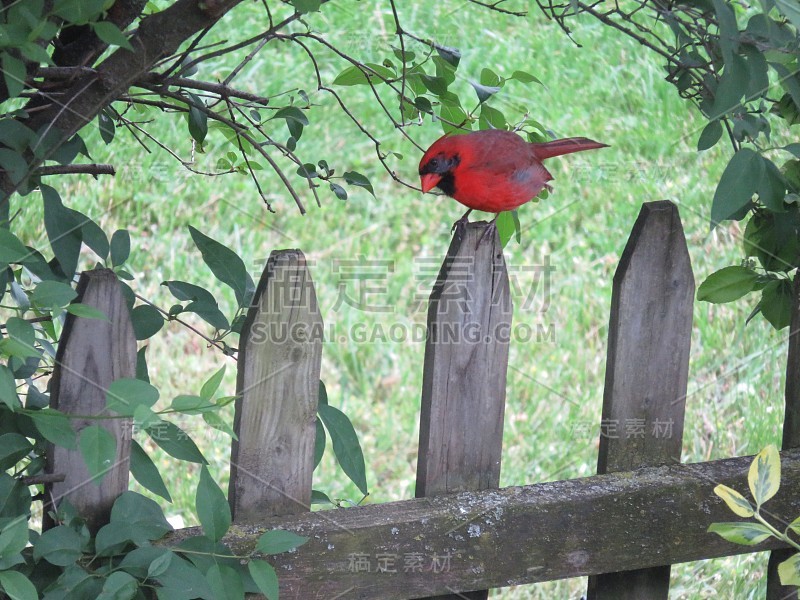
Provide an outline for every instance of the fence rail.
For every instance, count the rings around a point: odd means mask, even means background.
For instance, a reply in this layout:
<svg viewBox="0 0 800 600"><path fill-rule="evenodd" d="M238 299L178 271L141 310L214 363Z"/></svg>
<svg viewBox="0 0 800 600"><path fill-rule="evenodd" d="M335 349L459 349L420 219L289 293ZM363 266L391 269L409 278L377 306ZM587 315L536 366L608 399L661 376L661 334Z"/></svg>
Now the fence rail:
<svg viewBox="0 0 800 600"><path fill-rule="evenodd" d="M416 499L365 507L309 512L318 388L322 351L322 323L310 274L300 250L273 251L260 281L240 339L235 425L238 440L232 444L229 498L236 525L224 540L236 551L250 552L263 530L279 527L310 537L310 541L289 555L273 557L279 572L282 597L403 599L430 596L485 598L489 588L589 575L589 598L667 598L670 564L754 551L705 532L712 522L730 520L731 515L712 490L719 483L741 488L751 460L748 456L682 466L680 458L688 373L694 280L677 207L668 202L645 203L620 261L614 280L603 407L604 422L638 423L636 436L601 436L597 476L499 489L508 346L512 309L503 254L496 236L479 244L485 224L472 224L455 235L430 298L422 393ZM110 324L70 317L58 349L63 366L56 375L55 398L60 409L75 414L102 414L105 390L115 378L132 375L135 364L135 341L114 274L101 271L84 274L79 289L83 301L113 316ZM58 450L51 453L49 473L65 474L65 481L50 488L58 502L64 497L91 514L94 529L106 520L109 503L127 486L127 455L118 456L119 475L91 487L78 453ZM800 513L800 453L796 409L800 382L793 371L789 374L781 492L769 503L773 513L790 519ZM198 532L190 528L173 533L161 543L171 545ZM129 424L123 423L113 433L123 442L130 437ZM800 345L790 345L790 364L797 364ZM792 333L800 329L800 310L796 305ZM757 551L780 548L776 543L763 543ZM768 597L781 590L772 581Z"/></svg>

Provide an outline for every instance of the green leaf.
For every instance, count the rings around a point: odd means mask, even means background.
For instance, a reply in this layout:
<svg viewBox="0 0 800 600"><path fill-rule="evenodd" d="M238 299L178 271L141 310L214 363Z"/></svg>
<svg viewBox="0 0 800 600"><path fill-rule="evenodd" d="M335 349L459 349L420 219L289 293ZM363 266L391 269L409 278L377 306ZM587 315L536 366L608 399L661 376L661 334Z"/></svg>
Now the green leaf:
<svg viewBox="0 0 800 600"><path fill-rule="evenodd" d="M68 284L56 281L50 281L46 280L38 283L36 287L30 295L30 299L32 303L42 309L58 309L66 306L77 297L77 292Z"/></svg>
<svg viewBox="0 0 800 600"><path fill-rule="evenodd" d="M79 447L85 463L94 483L99 486L107 472L115 466L115 462L117 446L116 438L106 429L99 425L92 425L82 430L79 437Z"/></svg>
<svg viewBox="0 0 800 600"><path fill-rule="evenodd" d="M489 86L478 83L474 81L469 81L470 85L472 86L475 91L478 98L479 103L482 104L490 98L495 94L499 92L501 88L500 86Z"/></svg>
<svg viewBox="0 0 800 600"><path fill-rule="evenodd" d="M17 237L6 228L0 228L0 263L23 263L32 260L33 256L30 250L27 249Z"/></svg>
<svg viewBox="0 0 800 600"><path fill-rule="evenodd" d="M148 578L153 578L157 577L166 571L169 567L172 560L175 555L172 551L167 551L156 558L148 565L147 574Z"/></svg>
<svg viewBox="0 0 800 600"><path fill-rule="evenodd" d="M23 155L16 151L5 148L0 148L0 167L8 173L9 178L13 184L18 184L24 179L28 172L28 165Z"/></svg>
<svg viewBox="0 0 800 600"><path fill-rule="evenodd" d="M17 433L10 432L8 433L0 434L0 470L4 471L13 467L20 460L29 454L33 448L33 444L30 443L26 437ZM2 553L2 541L3 535L0 533L0 556Z"/></svg>
<svg viewBox="0 0 800 600"><path fill-rule="evenodd" d="M536 83L542 85L544 85L540 80L533 75L527 72L519 70L517 70L512 73L511 78L526 84L529 83Z"/></svg>
<svg viewBox="0 0 800 600"><path fill-rule="evenodd" d="M442 96L446 94L448 84L447 80L442 77L439 77L427 75L421 75L420 79L427 90L437 96Z"/></svg>
<svg viewBox="0 0 800 600"><path fill-rule="evenodd" d="M198 448L191 438L181 429L173 423L166 421L160 421L160 422L144 429L155 443L170 455L181 460L203 464L207 464L207 462Z"/></svg>
<svg viewBox="0 0 800 600"><path fill-rule="evenodd" d="M148 304L143 304L134 308L131 312L131 319L135 336L138 341L148 339L160 331L164 324L165 320L161 313L154 307Z"/></svg>
<svg viewBox="0 0 800 600"><path fill-rule="evenodd" d="M480 111L479 124L481 129L507 129L508 124L502 112L486 104L482 104Z"/></svg>
<svg viewBox="0 0 800 600"><path fill-rule="evenodd" d="M81 235L85 244L95 252L101 260L106 260L109 250L109 242L105 233L93 220L86 216L81 214L78 220L82 222L81 229Z"/></svg>
<svg viewBox="0 0 800 600"><path fill-rule="evenodd" d="M711 118L719 118L737 109L747 89L749 81L749 73L746 61L739 54L735 54L725 61L725 65L720 82L716 90L714 104L710 112Z"/></svg>
<svg viewBox="0 0 800 600"><path fill-rule="evenodd" d="M187 102L189 109L187 116L187 120L189 132L191 136L198 144L202 145L208 133L208 116L206 111L206 107L202 100L194 94L188 92L187 96L191 99Z"/></svg>
<svg viewBox="0 0 800 600"><path fill-rule="evenodd" d="M727 541L743 545L756 545L768 539L771 535L770 531L763 525L757 523L743 522L724 522L722 523L714 523L710 525L707 531L710 533L715 533Z"/></svg>
<svg viewBox="0 0 800 600"><path fill-rule="evenodd" d="M81 557L83 541L78 533L70 527L64 525L60 525L46 531L37 539L33 547L33 556L36 561L43 559L56 566L64 567L72 564Z"/></svg>
<svg viewBox="0 0 800 600"><path fill-rule="evenodd" d="M131 246L130 237L128 230L121 229L114 232L110 244L111 261L113 266L119 266L123 265L130 255Z"/></svg>
<svg viewBox="0 0 800 600"><path fill-rule="evenodd" d="M71 450L77 449L77 436L73 428L69 419L65 414L53 409L45 408L45 409L29 412L28 414L36 427L45 439L58 446Z"/></svg>
<svg viewBox="0 0 800 600"><path fill-rule="evenodd" d="M741 266L729 266L709 275L697 290L697 301L706 301L712 303L724 303L737 300L753 290L758 280L758 274L751 269Z"/></svg>
<svg viewBox="0 0 800 600"><path fill-rule="evenodd" d="M106 405L107 409L121 415L128 416L133 416L136 407L140 405L151 407L156 403L159 397L159 392L155 387L148 383L134 378L121 378L111 383L106 394Z"/></svg>
<svg viewBox="0 0 800 600"><path fill-rule="evenodd" d="M718 120L713 120L707 124L701 133L697 143L697 150L702 151L706 150L714 146L720 139L723 132L723 128L721 122Z"/></svg>
<svg viewBox="0 0 800 600"><path fill-rule="evenodd" d="M307 116L302 110L294 106L288 106L280 109L270 118L275 119L284 119L287 121L295 121L306 127L309 123Z"/></svg>
<svg viewBox="0 0 800 600"><path fill-rule="evenodd" d="M26 547L29 540L28 523L27 515L22 515L13 519L5 525L0 533L0 557L5 558L19 553Z"/></svg>
<svg viewBox="0 0 800 600"><path fill-rule="evenodd" d="M240 575L232 568L228 566L215 563L208 570L205 577L214 593L215 600L244 600L245 596L244 587Z"/></svg>
<svg viewBox="0 0 800 600"><path fill-rule="evenodd" d="M346 200L348 197L347 191L341 186L335 183L330 183L329 186L339 200Z"/></svg>
<svg viewBox="0 0 800 600"><path fill-rule="evenodd" d="M48 238L55 257L58 261L65 276L70 279L76 271L82 242L82 227L77 221L72 211L64 207L58 194L51 186L40 185L44 207L44 223ZM0 262L5 262L2 257L0 255Z"/></svg>
<svg viewBox="0 0 800 600"><path fill-rule="evenodd" d="M765 318L776 330L780 330L790 325L793 299L792 296L792 286L789 280L785 279L780 279L771 281L764 287L759 305L762 313Z"/></svg>
<svg viewBox="0 0 800 600"><path fill-rule="evenodd" d="M764 162L760 155L748 148L742 148L731 158L720 179L712 202L711 215L712 228L724 220L730 219L745 207L757 191L759 183L763 175Z"/></svg>
<svg viewBox="0 0 800 600"><path fill-rule="evenodd" d="M738 44L739 32L735 13L732 6L724 0L712 0L717 17L719 32L719 42L722 52L725 64L730 62L736 50Z"/></svg>
<svg viewBox="0 0 800 600"><path fill-rule="evenodd" d="M106 3L105 0L55 0L52 10L54 14L75 25L81 25L97 19L104 9Z"/></svg>
<svg viewBox="0 0 800 600"><path fill-rule="evenodd" d="M162 510L156 502L135 492L127 491L122 493L114 503L111 513L111 522L125 523L130 526L132 530L136 532L136 536L130 539L135 542L139 540L153 540L161 538L165 534L174 528L166 521Z"/></svg>
<svg viewBox="0 0 800 600"><path fill-rule="evenodd" d="M117 46L126 50L133 52L134 50L124 33L114 24L108 21L96 22L91 24L92 29L103 42L112 46Z"/></svg>
<svg viewBox="0 0 800 600"><path fill-rule="evenodd" d="M800 586L800 554L796 553L789 558L778 565L778 572L781 584L784 586Z"/></svg>
<svg viewBox="0 0 800 600"><path fill-rule="evenodd" d="M139 588L138 581L129 574L121 571L115 571L106 578L100 593L96 600L129 600L135 597Z"/></svg>
<svg viewBox="0 0 800 600"><path fill-rule="evenodd" d="M461 52L456 48L437 45L435 47L438 56L454 69L458 67L461 57Z"/></svg>
<svg viewBox="0 0 800 600"><path fill-rule="evenodd" d="M290 2L295 9L299 14L305 14L311 12L315 12L319 10L323 0L290 0Z"/></svg>
<svg viewBox="0 0 800 600"><path fill-rule="evenodd" d="M775 0L775 5L780 13L787 17L797 30L800 31L800 4L794 0Z"/></svg>
<svg viewBox="0 0 800 600"><path fill-rule="evenodd" d="M16 384L14 376L11 370L5 365L0 365L0 402L4 403L12 412L22 407L16 388Z"/></svg>
<svg viewBox="0 0 800 600"><path fill-rule="evenodd" d="M357 435L348 417L342 412L336 408L328 405L318 405L318 413L330 435L332 443L333 450L338 462L347 476L352 480L364 495L368 495L364 458Z"/></svg>
<svg viewBox="0 0 800 600"><path fill-rule="evenodd" d="M217 405L202 397L194 395L178 395L172 400L171 407L172 410L186 414L201 414L205 412L212 411L218 409Z"/></svg>
<svg viewBox="0 0 800 600"><path fill-rule="evenodd" d="M324 427L319 417L316 417L315 422L316 429L315 440L314 465L315 470L320 463L323 456L326 444L327 438Z"/></svg>
<svg viewBox="0 0 800 600"><path fill-rule="evenodd" d="M108 316L98 308L88 305L80 303L72 303L66 306L66 312L80 318L101 320L104 321L109 321Z"/></svg>
<svg viewBox="0 0 800 600"><path fill-rule="evenodd" d="M228 435L235 440L239 440L231 425L220 416L218 412L214 411L212 412L203 412L203 418L206 423L213 428L222 432Z"/></svg>
<svg viewBox="0 0 800 600"><path fill-rule="evenodd" d="M134 410L133 417L134 427L138 429L145 429L149 427L157 425L161 422L161 418L149 407L143 404L138 404Z"/></svg>
<svg viewBox="0 0 800 600"><path fill-rule="evenodd" d="M114 555L121 551L129 542L141 546L164 536L167 532L172 531L171 525L167 522L159 505L152 500L134 492L126 491L117 498L112 508L110 522L102 527L97 533L95 541L95 549L99 555Z"/></svg>
<svg viewBox="0 0 800 600"><path fill-rule="evenodd" d="M264 595L270 600L279 600L279 590L277 574L272 566L264 560L252 559L248 563L248 571L261 592Z"/></svg>
<svg viewBox="0 0 800 600"><path fill-rule="evenodd" d="M318 504L322 504L335 505L328 495L321 491L312 489L311 502L312 505Z"/></svg>
<svg viewBox="0 0 800 600"><path fill-rule="evenodd" d="M143 381L150 383L150 380L147 362L147 358L146 353L149 346L142 346L137 352L136 378Z"/></svg>
<svg viewBox="0 0 800 600"><path fill-rule="evenodd" d="M781 468L780 457L777 448L773 445L769 445L760 452L754 459L750 467L748 474L748 482L751 493L756 503L757 507L759 507L775 495L779 489Z"/></svg>
<svg viewBox="0 0 800 600"><path fill-rule="evenodd" d="M14 98L20 95L25 88L27 76L25 65L22 61L7 52L3 52L0 56L0 61L9 98Z"/></svg>
<svg viewBox="0 0 800 600"><path fill-rule="evenodd" d="M518 244L520 240L519 223L518 217L514 213L514 211L504 211L499 214L496 221L498 232L500 239L501 247L505 247L511 239L516 234Z"/></svg>
<svg viewBox="0 0 800 600"><path fill-rule="evenodd" d="M754 516L754 511L748 500L735 490L724 485L720 484L714 488L714 493L725 501L726 504L732 512L738 516L747 518Z"/></svg>
<svg viewBox="0 0 800 600"><path fill-rule="evenodd" d="M10 354L15 355L21 358L35 357L39 357L40 353L35 349L35 331L32 325L25 320L17 317L10 317L6 323L6 330L8 337L5 341L11 341L16 342L14 350Z"/></svg>
<svg viewBox="0 0 800 600"><path fill-rule="evenodd" d="M785 212L784 201L786 193L786 186L780 171L774 163L770 160L764 159L765 168L763 176L757 191L759 199L763 205L773 212Z"/></svg>
<svg viewBox="0 0 800 600"><path fill-rule="evenodd" d="M368 178L360 173L355 171L348 171L343 174L344 180L349 184L364 188L371 194L375 196L373 187Z"/></svg>
<svg viewBox="0 0 800 600"><path fill-rule="evenodd" d="M469 118L466 113L460 105L456 103L446 102L442 102L439 115L444 133L463 133L471 128Z"/></svg>
<svg viewBox="0 0 800 600"><path fill-rule="evenodd" d="M111 143L115 136L115 120L112 112L108 109L104 109L98 116L98 128L102 139L107 145Z"/></svg>
<svg viewBox="0 0 800 600"><path fill-rule="evenodd" d="M210 401L216 393L224 377L226 369L226 365L223 365L220 369L215 372L203 385L200 392L200 397L206 400Z"/></svg>
<svg viewBox="0 0 800 600"><path fill-rule="evenodd" d="M217 279L232 288L240 307L247 305L255 288L254 284L241 258L234 252L225 246L202 233L189 225L190 232L196 246L201 252L203 259Z"/></svg>
<svg viewBox="0 0 800 600"><path fill-rule="evenodd" d="M306 543L309 538L294 533L290 531L275 529L264 533L259 538L256 545L256 550L263 554L271 555L283 553L296 548Z"/></svg>
<svg viewBox="0 0 800 600"><path fill-rule="evenodd" d="M20 572L11 570L0 571L0 586L11 600L37 600L39 596L35 587L27 577Z"/></svg>
<svg viewBox="0 0 800 600"><path fill-rule="evenodd" d="M318 389L318 405L327 405L329 404L326 386L322 380L320 379Z"/></svg>
<svg viewBox="0 0 800 600"><path fill-rule="evenodd" d="M204 464L201 469L199 482L196 494L196 509L200 523L206 536L216 542L222 538L230 527L231 521L230 507L224 494L210 474L207 468Z"/></svg>
<svg viewBox="0 0 800 600"><path fill-rule="evenodd" d="M138 483L151 492L163 498L167 501L171 503L172 499L160 473L156 466L138 442L131 440L130 469L131 473Z"/></svg>
<svg viewBox="0 0 800 600"><path fill-rule="evenodd" d="M361 68L354 65L345 69L337 75L333 82L334 85L347 86L352 86L370 83L368 78Z"/></svg>

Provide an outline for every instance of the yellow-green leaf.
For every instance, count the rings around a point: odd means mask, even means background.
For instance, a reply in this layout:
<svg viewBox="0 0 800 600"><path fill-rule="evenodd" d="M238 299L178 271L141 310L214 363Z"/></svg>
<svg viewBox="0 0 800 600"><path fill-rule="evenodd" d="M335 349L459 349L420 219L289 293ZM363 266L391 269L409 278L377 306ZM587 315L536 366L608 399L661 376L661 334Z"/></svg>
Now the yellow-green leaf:
<svg viewBox="0 0 800 600"><path fill-rule="evenodd" d="M776 494L780 485L780 457L777 449L773 444L763 449L755 458L749 470L748 481L751 493L756 502L757 506L760 506Z"/></svg>
<svg viewBox="0 0 800 600"><path fill-rule="evenodd" d="M770 531L765 526L758 523L744 522L724 522L720 523L714 523L710 525L707 531L710 533L715 533L726 540L733 543L744 545L756 545L768 539L771 535Z"/></svg>
<svg viewBox="0 0 800 600"><path fill-rule="evenodd" d="M792 521L788 527L790 529L796 533L796 534L800 535L800 517L798 517L793 521Z"/></svg>
<svg viewBox="0 0 800 600"><path fill-rule="evenodd" d="M747 518L754 516L754 510L748 500L735 490L724 485L720 484L714 488L714 493L722 499L723 499L732 512L738 516Z"/></svg>
<svg viewBox="0 0 800 600"><path fill-rule="evenodd" d="M784 586L800 586L800 554L795 554L778 566L778 572L781 584Z"/></svg>

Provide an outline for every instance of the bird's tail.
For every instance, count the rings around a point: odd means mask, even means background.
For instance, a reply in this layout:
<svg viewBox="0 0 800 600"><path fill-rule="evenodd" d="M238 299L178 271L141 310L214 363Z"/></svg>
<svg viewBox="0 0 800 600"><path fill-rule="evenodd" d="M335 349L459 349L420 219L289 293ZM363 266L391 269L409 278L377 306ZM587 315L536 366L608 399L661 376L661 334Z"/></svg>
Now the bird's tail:
<svg viewBox="0 0 800 600"><path fill-rule="evenodd" d="M532 144L536 157L540 160L586 150L597 149L609 146L584 137L573 137L569 138L560 139L549 142Z"/></svg>

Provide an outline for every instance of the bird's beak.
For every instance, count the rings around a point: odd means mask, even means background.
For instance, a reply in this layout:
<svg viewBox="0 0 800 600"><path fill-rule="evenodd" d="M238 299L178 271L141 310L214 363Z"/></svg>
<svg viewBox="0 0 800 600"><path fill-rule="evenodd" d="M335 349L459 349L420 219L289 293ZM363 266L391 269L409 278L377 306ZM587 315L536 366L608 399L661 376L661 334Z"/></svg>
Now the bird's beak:
<svg viewBox="0 0 800 600"><path fill-rule="evenodd" d="M432 189L440 182L442 178L442 174L432 173L427 173L421 176L421 188L424 194Z"/></svg>

